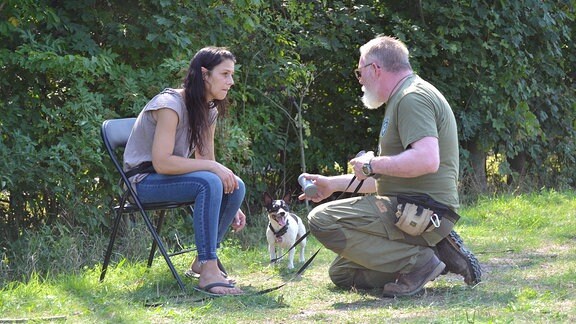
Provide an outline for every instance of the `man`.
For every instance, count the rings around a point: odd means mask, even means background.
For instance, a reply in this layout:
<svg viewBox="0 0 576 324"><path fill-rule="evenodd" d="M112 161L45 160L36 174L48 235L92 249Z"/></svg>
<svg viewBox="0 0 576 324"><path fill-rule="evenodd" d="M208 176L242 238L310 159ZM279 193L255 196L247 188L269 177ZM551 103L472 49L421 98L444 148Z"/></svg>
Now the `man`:
<svg viewBox="0 0 576 324"><path fill-rule="evenodd" d="M359 192L377 194L333 201L318 206L309 213L309 229L322 244L338 254L329 271L330 278L337 286L361 288L383 288L383 295L389 297L414 295L422 291L425 284L448 271L463 275L466 283L473 285L480 281L480 269L477 259L463 247L461 240L452 229L458 218L444 216L434 229L415 236L407 234L395 225L398 194L420 195L425 194L452 210L459 208L459 199L457 189L459 165L457 126L452 110L445 98L435 87L414 74L409 61L409 53L406 45L394 37L378 36L361 47L358 67L355 72L364 93L362 100L367 109L375 109L386 103L386 108L380 132L378 154L369 152L350 161L354 174L327 177L322 175L304 174L317 188L314 197L303 194L299 198L319 202L339 191L352 191L360 181L365 180Z"/></svg>

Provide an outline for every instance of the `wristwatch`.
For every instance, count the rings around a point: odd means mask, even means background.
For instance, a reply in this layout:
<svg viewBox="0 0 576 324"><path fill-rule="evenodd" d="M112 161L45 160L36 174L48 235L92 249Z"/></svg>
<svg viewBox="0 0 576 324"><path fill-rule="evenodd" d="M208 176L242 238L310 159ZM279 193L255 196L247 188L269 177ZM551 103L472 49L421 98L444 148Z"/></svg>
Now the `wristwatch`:
<svg viewBox="0 0 576 324"><path fill-rule="evenodd" d="M365 176L370 177L374 175L371 164L371 159L369 162L364 164L362 168L362 172Z"/></svg>

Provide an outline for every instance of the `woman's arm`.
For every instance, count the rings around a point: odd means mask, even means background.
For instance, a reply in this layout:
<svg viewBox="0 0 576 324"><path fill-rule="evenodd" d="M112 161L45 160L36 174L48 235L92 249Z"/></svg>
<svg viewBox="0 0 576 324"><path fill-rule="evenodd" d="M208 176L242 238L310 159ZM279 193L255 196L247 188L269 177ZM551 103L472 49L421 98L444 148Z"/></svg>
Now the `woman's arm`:
<svg viewBox="0 0 576 324"><path fill-rule="evenodd" d="M214 137L215 136L216 122L208 128L208 132L205 133L203 137L204 149L201 153L197 148L195 151L195 159L211 160L215 161Z"/></svg>
<svg viewBox="0 0 576 324"><path fill-rule="evenodd" d="M152 162L156 171L161 174L181 174L201 170L214 171L216 168L214 161L189 159L184 157L173 155L173 152L175 144L176 130L178 122L178 116L176 112L168 108L164 108L153 112L155 118L157 123L152 148Z"/></svg>
<svg viewBox="0 0 576 324"><path fill-rule="evenodd" d="M178 122L178 116L175 111L166 108L157 110L155 116L157 122L152 149L152 162L157 173L164 174L181 174L203 170L212 172L219 176L222 181L224 189L224 193L230 193L239 187L236 177L231 170L214 160L214 139L215 125L211 126L205 136L206 142L204 155L200 154L200 158L194 159L174 155L173 152L175 143L176 129Z"/></svg>

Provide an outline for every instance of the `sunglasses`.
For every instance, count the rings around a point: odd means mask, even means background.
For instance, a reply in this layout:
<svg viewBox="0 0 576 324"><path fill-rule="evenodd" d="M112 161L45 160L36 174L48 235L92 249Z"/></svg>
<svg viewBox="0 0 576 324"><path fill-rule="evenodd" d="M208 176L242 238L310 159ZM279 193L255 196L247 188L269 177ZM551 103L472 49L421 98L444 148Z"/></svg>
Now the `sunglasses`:
<svg viewBox="0 0 576 324"><path fill-rule="evenodd" d="M362 69L366 67L370 66L375 63L373 62L360 67L360 68L354 70L355 76L356 76L358 80L359 79L362 77L361 70Z"/></svg>

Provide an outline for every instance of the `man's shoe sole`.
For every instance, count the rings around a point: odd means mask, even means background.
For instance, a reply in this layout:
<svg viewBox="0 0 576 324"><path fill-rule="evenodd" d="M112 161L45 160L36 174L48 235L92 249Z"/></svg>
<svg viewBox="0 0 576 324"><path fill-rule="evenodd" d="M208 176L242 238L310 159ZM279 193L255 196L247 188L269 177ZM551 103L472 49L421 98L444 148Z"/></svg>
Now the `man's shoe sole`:
<svg viewBox="0 0 576 324"><path fill-rule="evenodd" d="M463 241L460 237L455 231L451 231L450 234L442 241L438 244L448 244L466 261L467 267L466 272L464 273L456 271L449 266L450 262L441 254L437 253L440 260L447 264L443 274L450 272L458 274L463 276L466 284L470 286L474 286L481 282L481 277L482 273L480 264L478 260L471 251L468 250L464 245ZM442 242L445 240L445 243Z"/></svg>

